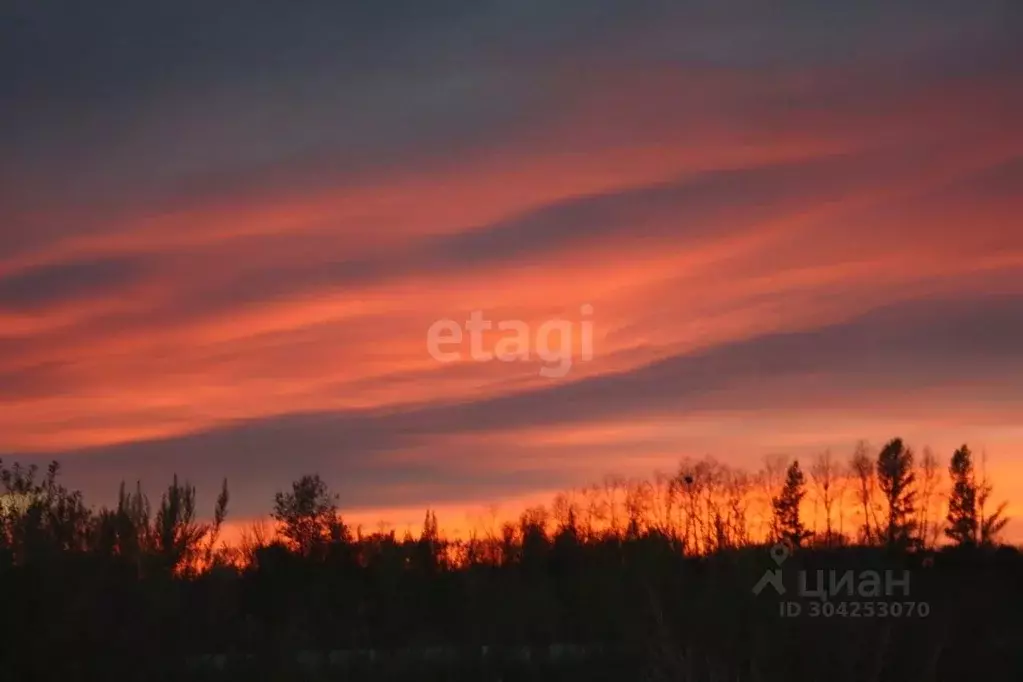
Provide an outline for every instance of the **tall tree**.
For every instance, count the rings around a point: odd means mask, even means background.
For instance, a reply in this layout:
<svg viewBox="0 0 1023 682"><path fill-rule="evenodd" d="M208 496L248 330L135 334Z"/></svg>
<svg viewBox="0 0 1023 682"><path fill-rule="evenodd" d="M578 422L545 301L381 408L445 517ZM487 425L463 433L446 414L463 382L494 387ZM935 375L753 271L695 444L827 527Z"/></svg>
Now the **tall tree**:
<svg viewBox="0 0 1023 682"><path fill-rule="evenodd" d="M991 513L987 513L987 505L994 488L986 476L986 453L982 457L982 471L981 480L977 488L977 501L979 529L978 543L982 546L989 547L998 543L1002 531L1007 524L1009 519L1004 515L1007 503L1003 502Z"/></svg>
<svg viewBox="0 0 1023 682"><path fill-rule="evenodd" d="M416 562L416 568L425 573L432 573L441 565L444 552L444 544L441 538L436 513L431 510L427 510L420 536L417 543Z"/></svg>
<svg viewBox="0 0 1023 682"><path fill-rule="evenodd" d="M187 482L180 484L176 475L163 496L155 520L155 526L152 536L156 556L162 567L167 570L176 571L191 565L196 556L201 540L207 535L210 526L195 521L195 488Z"/></svg>
<svg viewBox="0 0 1023 682"><path fill-rule="evenodd" d="M940 515L940 506L938 512L934 512L935 501L940 499L940 464L930 447L925 446L919 467L919 474L920 490L918 510L919 522L918 534L920 542L923 547L930 547L936 544L943 529L939 519Z"/></svg>
<svg viewBox="0 0 1023 682"><path fill-rule="evenodd" d="M885 539L889 546L907 546L912 539L915 492L914 488L915 478L912 451L905 446L901 438L895 438L885 445L879 453L876 466L877 472L878 486L885 497L887 512Z"/></svg>
<svg viewBox="0 0 1023 682"><path fill-rule="evenodd" d="M98 549L103 553L109 555L117 555L121 560L133 563L140 569L143 555L152 544L150 525L150 504L148 498L142 490L140 482L136 482L136 489L134 493L128 492L122 480L119 489L117 507L113 510L102 509L97 517L96 530Z"/></svg>
<svg viewBox="0 0 1023 682"><path fill-rule="evenodd" d="M839 492L838 486L840 478L837 464L832 457L831 451L827 450L819 455L810 468L810 474L816 493L816 498L823 505L825 516L825 544L830 546L834 538L833 525L833 507Z"/></svg>
<svg viewBox="0 0 1023 682"><path fill-rule="evenodd" d="M218 554L218 550L216 546L224 522L226 518L229 499L229 494L227 481L225 477L222 482L221 490L218 496L214 512L214 520L209 529L208 538L203 562L206 567L213 566L215 561L223 556L223 553Z"/></svg>
<svg viewBox="0 0 1023 682"><path fill-rule="evenodd" d="M797 460L793 460L787 471L784 485L779 495L772 499L773 517L773 522L776 538L789 541L793 546L799 546L809 534L803 525L800 518L800 506L805 493L805 478Z"/></svg>
<svg viewBox="0 0 1023 682"><path fill-rule="evenodd" d="M970 546L976 544L978 527L977 512L977 491L972 454L968 446L965 444L954 452L950 461L949 472L952 483L948 504L947 523L944 534L958 546Z"/></svg>
<svg viewBox="0 0 1023 682"><path fill-rule="evenodd" d="M863 519L860 530L860 541L865 544L872 544L875 540L875 529L877 525L874 521L874 493L876 481L874 470L874 464L869 454L869 447L865 441L860 441L856 446L849 463L849 471L854 480L856 500L860 508Z"/></svg>
<svg viewBox="0 0 1023 682"><path fill-rule="evenodd" d="M330 492L327 485L318 475L305 475L292 483L292 490L288 492L280 492L276 494L272 518L278 523L280 533L300 554L307 555L330 542L333 536L338 535L339 522L336 496Z"/></svg>

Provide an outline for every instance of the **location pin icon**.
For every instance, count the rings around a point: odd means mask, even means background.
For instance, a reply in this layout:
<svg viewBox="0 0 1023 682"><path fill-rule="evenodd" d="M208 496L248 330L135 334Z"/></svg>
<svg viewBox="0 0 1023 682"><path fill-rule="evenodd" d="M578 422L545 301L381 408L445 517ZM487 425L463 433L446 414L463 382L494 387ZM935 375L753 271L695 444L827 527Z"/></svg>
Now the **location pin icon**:
<svg viewBox="0 0 1023 682"><path fill-rule="evenodd" d="M775 561L776 564L780 566L790 555L790 551L787 545L783 543L778 543L773 546L770 551L771 558Z"/></svg>

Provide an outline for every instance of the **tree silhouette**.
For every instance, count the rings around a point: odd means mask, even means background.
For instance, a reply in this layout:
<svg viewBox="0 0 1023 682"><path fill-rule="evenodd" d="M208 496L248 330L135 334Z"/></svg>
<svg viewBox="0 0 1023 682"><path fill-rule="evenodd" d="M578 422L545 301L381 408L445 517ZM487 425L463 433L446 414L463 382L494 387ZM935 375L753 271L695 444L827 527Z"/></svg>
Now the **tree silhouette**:
<svg viewBox="0 0 1023 682"><path fill-rule="evenodd" d="M879 487L885 498L887 505L887 514L885 536L886 544L890 547L896 546L905 547L912 543L913 519L915 492L913 488L915 480L912 451L905 446L901 438L895 438L884 446L878 456L876 468Z"/></svg>
<svg viewBox="0 0 1023 682"><path fill-rule="evenodd" d="M432 510L427 510L421 532L417 542L415 561L417 570L427 574L432 574L441 566L445 549L444 541L442 540L436 515Z"/></svg>
<svg viewBox="0 0 1023 682"><path fill-rule="evenodd" d="M210 525L196 522L195 487L187 482L180 484L176 475L163 496L155 520L155 527L153 533L155 555L162 568L173 572L192 565L197 558L200 544L210 530Z"/></svg>
<svg viewBox="0 0 1023 682"><path fill-rule="evenodd" d="M213 566L217 558L216 553L216 543L219 538L221 529L226 518L229 499L229 494L227 481L225 477L222 482L221 490L218 496L214 512L214 517L213 522L208 531L208 540L203 561L204 566L208 567Z"/></svg>
<svg viewBox="0 0 1023 682"><path fill-rule="evenodd" d="M136 571L143 571L144 556L150 550L152 543L150 522L151 510L148 498L141 489L141 482L137 482L135 492L129 492L123 480L119 488L116 508L112 510L104 509L100 510L97 522L98 549L107 556L117 556L121 561L134 565Z"/></svg>
<svg viewBox="0 0 1023 682"><path fill-rule="evenodd" d="M976 545L978 529L977 508L977 488L971 451L965 444L953 453L949 466L949 474L952 480L952 488L950 492L948 504L947 525L944 532L947 537L959 546Z"/></svg>
<svg viewBox="0 0 1023 682"><path fill-rule="evenodd" d="M798 460L794 460L787 469L785 482L780 494L772 500L775 534L778 539L785 540L798 547L810 534L804 527L800 518L800 506L805 493L805 478L800 468Z"/></svg>
<svg viewBox="0 0 1023 682"><path fill-rule="evenodd" d="M57 482L60 467L57 462L51 462L42 480L37 480L38 468L34 465L25 468L16 463L11 469L0 467L0 485L4 486L0 498L0 550L8 551L10 560L21 563L45 559L59 552L80 551L85 548L92 515L86 507L79 492L71 492Z"/></svg>
<svg viewBox="0 0 1023 682"><path fill-rule="evenodd" d="M994 488L986 476L986 457L982 456L982 477L977 489L977 506L979 519L979 545L986 547L990 547L996 544L1002 531L1007 524L1009 519L1005 515L1007 503L1003 502L991 513L987 513L987 505Z"/></svg>
<svg viewBox="0 0 1023 682"><path fill-rule="evenodd" d="M875 529L877 524L873 523L874 513L875 466L868 452L868 446L864 441L860 441L856 446L849 463L849 469L855 480L856 487L855 494L862 513L863 519L860 529L860 539L862 543L869 545L875 541Z"/></svg>
<svg viewBox="0 0 1023 682"><path fill-rule="evenodd" d="M824 508L825 518L825 544L830 546L834 540L833 519L833 508L837 498L840 494L839 486L840 476L837 463L833 460L830 450L820 454L812 464L810 470L810 476L816 490L817 496Z"/></svg>
<svg viewBox="0 0 1023 682"><path fill-rule="evenodd" d="M278 492L275 496L272 518L278 523L280 533L300 554L307 556L322 548L333 539L339 539L346 532L338 515L336 495L332 494L320 475L305 475L293 482L291 492Z"/></svg>
<svg viewBox="0 0 1023 682"><path fill-rule="evenodd" d="M940 477L941 467L937 458L929 447L925 447L920 463L919 470L920 477L918 513L919 520L918 535L921 545L926 548L934 547L943 531L943 525L940 521L940 509L936 514L933 510L935 500L940 498Z"/></svg>

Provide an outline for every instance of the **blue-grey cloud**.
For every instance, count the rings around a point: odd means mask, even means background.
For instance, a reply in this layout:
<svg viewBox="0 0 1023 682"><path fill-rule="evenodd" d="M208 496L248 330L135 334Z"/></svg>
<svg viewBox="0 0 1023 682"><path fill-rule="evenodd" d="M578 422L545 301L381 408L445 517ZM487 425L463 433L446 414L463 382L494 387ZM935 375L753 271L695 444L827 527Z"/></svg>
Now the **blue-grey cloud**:
<svg viewBox="0 0 1023 682"><path fill-rule="evenodd" d="M883 110L885 95L959 74L983 77L999 70L1008 82L1023 72L1023 14L1012 0L982 0L974 3L873 1L835 6L791 0L769 6L747 1L724 8L715 2L490 0L444 0L425 5L407 0L290 3L262 0L236 5L184 2L135 3L115 1L17 0L0 7L0 149L0 255L40 245L45 238L106 229L98 214L163 205L176 197L245 188L252 191L287 168L292 182L342 184L349 177L383 167L401 167L475 148L496 149L514 139L528 140L540 123L566 111L575 87L617 86L621 69L701 68L756 69L768 80L795 71L835 67L837 84L814 93L817 110ZM752 128L791 114L795 104L786 95L769 102L735 104ZM41 221L37 214L53 205L55 186L62 202L89 214L75 224ZM551 80L552 66L574 64L579 77ZM681 98L688 103L707 99L708 93L692 92ZM683 127L684 111L672 111Z"/></svg>
<svg viewBox="0 0 1023 682"><path fill-rule="evenodd" d="M146 267L145 259L130 257L97 257L72 260L35 266L0 277L0 309L22 311L40 308L54 304L84 300L102 294L109 294L136 282L145 275Z"/></svg>

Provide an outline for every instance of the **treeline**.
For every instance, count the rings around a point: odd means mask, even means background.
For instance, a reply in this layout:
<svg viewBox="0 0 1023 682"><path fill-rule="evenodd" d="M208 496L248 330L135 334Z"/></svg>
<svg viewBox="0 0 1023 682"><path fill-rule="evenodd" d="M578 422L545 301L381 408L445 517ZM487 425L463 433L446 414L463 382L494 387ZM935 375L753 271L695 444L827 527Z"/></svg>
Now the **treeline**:
<svg viewBox="0 0 1023 682"><path fill-rule="evenodd" d="M115 507L95 509L59 482L59 468L0 467L0 599L7 617L0 621L0 669L15 679L186 679L200 674L187 665L204 654L226 654L257 662L244 679L296 679L296 652L456 647L475 653L484 648L578 645L598 658L576 674L591 679L891 679L915 669L912 679L946 679L980 669L992 675L1020 663L1023 633L1016 614L1023 601L1019 552L997 544L1005 524L1004 505L991 508L992 487L964 445L943 465L927 450L919 458L898 438L874 453L861 443L846 461L824 452L808 464L773 456L754 474L707 459L682 461L677 472L647 481L607 477L599 484L557 496L550 506L525 510L517 521L479 530L462 540L444 538L434 513L427 511L421 533L365 532L345 524L337 498L318 475L305 475L275 496L270 522L254 526L234 545L219 540L230 502L225 480L209 521L199 519L194 486L174 479L154 506L139 487L121 486ZM779 540L800 548L784 569L911 571L915 599L929 602L927 619L783 619L776 599L755 597L751 589L773 564L766 548ZM469 667L463 679L513 679L511 671ZM393 679L374 669L361 672L365 679ZM520 674L536 680L536 660ZM449 669L436 679L456 679Z"/></svg>
<svg viewBox="0 0 1023 682"><path fill-rule="evenodd" d="M708 458L682 461L674 474L657 473L652 479L631 479L610 475L587 487L555 496L550 505L524 509L517 522L478 524L464 541L441 539L435 514L427 510L420 537L430 537L443 548L442 559L454 565L481 560L500 564L507 548L519 545L529 535L551 536L567 530L584 542L609 538L632 539L651 534L664 539L675 551L688 555L703 555L783 540L796 546L887 546L904 550L932 549L939 545L996 547L1008 522L1005 502L992 506L993 486L984 472L977 473L973 453L966 444L955 451L945 466L928 447L919 458L897 437L873 454L868 443L859 442L846 462L826 451L813 458L805 473L800 461L781 455L766 457L762 469L752 473ZM246 530L238 547L226 550L221 560L243 564L251 562L257 549L275 541L303 555L340 537L363 540L362 528L348 529L338 512L337 500L318 476L309 475L292 484L291 492L277 494L270 524L259 521ZM403 541L414 541L407 530Z"/></svg>

